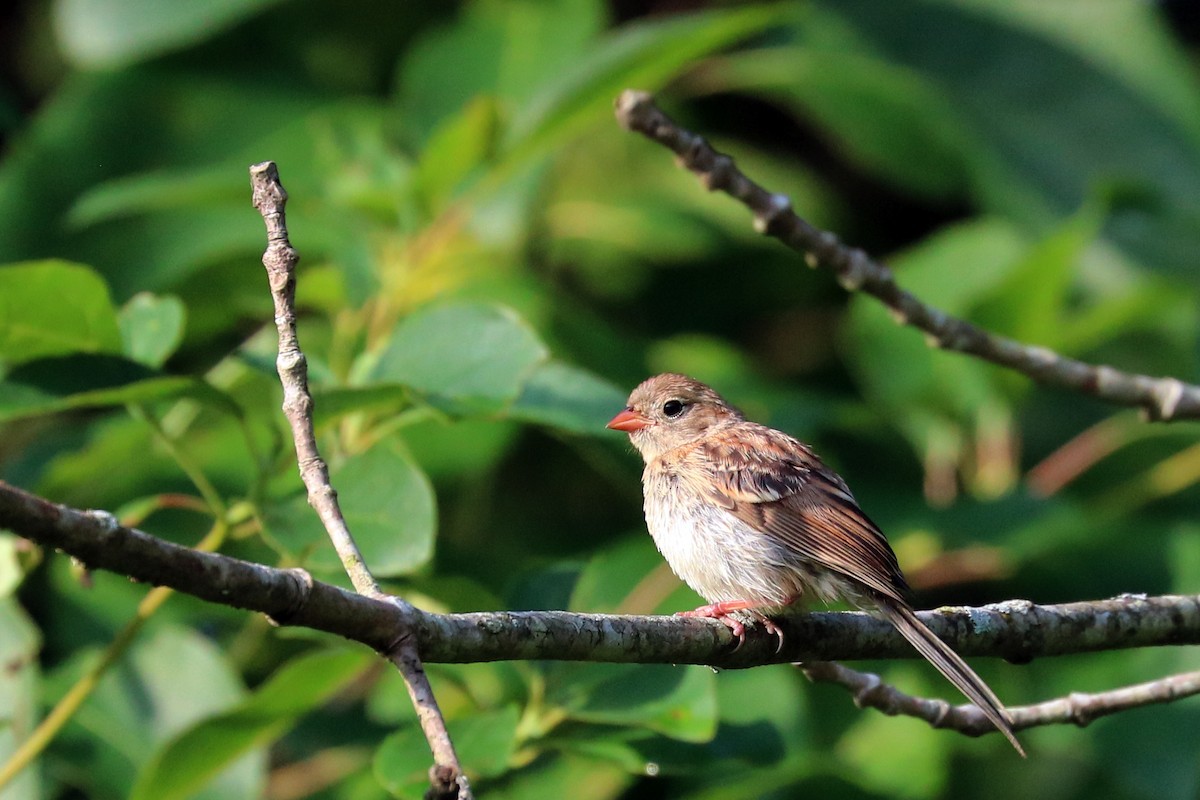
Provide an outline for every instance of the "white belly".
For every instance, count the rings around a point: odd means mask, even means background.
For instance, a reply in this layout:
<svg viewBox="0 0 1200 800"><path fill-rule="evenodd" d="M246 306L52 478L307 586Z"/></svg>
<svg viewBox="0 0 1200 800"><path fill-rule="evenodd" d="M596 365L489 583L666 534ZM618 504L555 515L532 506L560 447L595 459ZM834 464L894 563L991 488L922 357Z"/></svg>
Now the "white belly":
<svg viewBox="0 0 1200 800"><path fill-rule="evenodd" d="M645 511L648 529L658 548L676 575L709 602L748 601L763 607L779 607L799 598L806 588L824 589L814 570L766 535L754 530L724 509L695 497L671 477L660 475L653 478L657 486L646 485ZM651 502L651 496L665 497L666 501Z"/></svg>
<svg viewBox="0 0 1200 800"><path fill-rule="evenodd" d="M678 485L672 485L666 503L646 503L646 523L655 544L676 575L709 602L748 600L763 606L781 606L798 593L794 576L788 576L786 567L777 566L781 555L770 540L718 506L686 500Z"/></svg>

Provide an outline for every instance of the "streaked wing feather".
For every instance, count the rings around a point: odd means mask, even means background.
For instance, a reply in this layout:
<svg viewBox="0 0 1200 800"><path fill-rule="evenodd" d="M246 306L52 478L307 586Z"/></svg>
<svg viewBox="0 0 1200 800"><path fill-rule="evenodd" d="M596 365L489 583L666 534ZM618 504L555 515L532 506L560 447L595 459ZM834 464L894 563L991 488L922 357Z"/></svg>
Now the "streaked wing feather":
<svg viewBox="0 0 1200 800"><path fill-rule="evenodd" d="M702 455L713 473L711 499L749 525L767 535L776 538L802 558L842 574L883 595L902 601L907 588L895 557L882 532L858 506L842 479L823 465L805 445L777 431L754 424L751 436L742 428L736 441L714 436L702 444Z"/></svg>

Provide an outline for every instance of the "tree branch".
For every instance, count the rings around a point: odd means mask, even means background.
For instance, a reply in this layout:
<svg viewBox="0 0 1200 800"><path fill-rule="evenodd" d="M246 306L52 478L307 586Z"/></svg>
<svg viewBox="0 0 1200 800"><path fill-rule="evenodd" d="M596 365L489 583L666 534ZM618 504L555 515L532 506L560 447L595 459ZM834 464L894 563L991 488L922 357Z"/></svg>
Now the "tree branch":
<svg viewBox="0 0 1200 800"><path fill-rule="evenodd" d="M675 152L680 164L696 174L707 189L722 191L743 203L753 213L755 230L775 238L804 256L809 266L833 271L846 291L863 291L884 303L898 321L923 331L932 344L947 350L971 354L1022 373L1044 384L1072 389L1117 405L1141 408L1150 420L1200 419L1200 387L1171 377L1155 378L1064 357L1044 347L1028 345L989 332L928 305L899 287L891 270L862 251L845 245L831 232L820 230L794 213L787 196L770 192L741 173L730 156L716 152L701 136L681 128L655 105L650 94L626 89L616 100L616 118L625 128L637 132Z"/></svg>
<svg viewBox="0 0 1200 800"><path fill-rule="evenodd" d="M851 691L858 708L875 708L890 716L903 715L923 720L935 728L950 729L968 736L976 737L999 731L974 704L952 705L943 700L909 695L882 681L878 675L854 670L833 662L810 662L797 665L811 681L837 684ZM1170 702L1200 693L1200 671L1163 677L1157 680L1099 693L1074 692L1067 696L1032 705L1006 707L1015 731L1053 724L1074 724L1083 728L1098 718L1139 707Z"/></svg>
<svg viewBox="0 0 1200 800"><path fill-rule="evenodd" d="M279 343L277 369L284 392L283 410L292 428L299 470L311 505L320 518L358 594L376 598L384 596L364 560L344 518L325 463L317 446L312 414L313 400L308 389L307 362L298 342L294 301L298 253L289 242L285 213L287 197L274 162L267 161L250 167L253 203L262 216L267 229L268 246L261 260L267 271L274 304ZM444 795L447 784L456 783L458 800L472 800L472 794L411 634L413 607L401 598L389 597L396 608L404 632L385 653L401 674L436 763L430 773L433 793Z"/></svg>
<svg viewBox="0 0 1200 800"><path fill-rule="evenodd" d="M728 628L714 620L677 617L586 614L557 611L436 614L411 607L409 612L386 600L363 596L314 580L303 570L280 570L214 553L199 552L118 524L110 514L62 507L0 481L0 526L49 548L61 550L95 570L106 570L149 583L168 586L210 602L265 613L279 624L302 626L335 634L387 653L409 634L426 662L465 663L502 660L557 660L632 663L700 664L726 668L745 668L771 663L918 657L891 625L859 612L819 612L791 615L777 620L785 635L784 648L776 654L777 638L751 625L745 644L738 650ZM920 612L921 619L953 648L966 656L994 656L1020 663L1047 656L1152 646L1200 644L1200 595L1151 597L1128 595L1108 600L1051 605L1012 601L979 608L957 607Z"/></svg>

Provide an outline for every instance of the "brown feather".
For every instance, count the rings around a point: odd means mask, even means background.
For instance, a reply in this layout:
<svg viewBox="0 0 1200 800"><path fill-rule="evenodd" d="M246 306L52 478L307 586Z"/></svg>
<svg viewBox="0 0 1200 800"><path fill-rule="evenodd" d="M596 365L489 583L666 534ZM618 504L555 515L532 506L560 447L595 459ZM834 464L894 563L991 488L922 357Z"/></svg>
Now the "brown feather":
<svg viewBox="0 0 1200 800"><path fill-rule="evenodd" d="M745 423L695 444L709 465L713 479L710 492L714 501L756 530L779 541L800 558L833 571L877 593L903 602L907 586L894 554L878 526L861 511L842 479L826 467L807 446L777 431L751 423ZM804 455L804 459L771 456L780 453Z"/></svg>
<svg viewBox="0 0 1200 800"><path fill-rule="evenodd" d="M627 432L646 463L643 479L648 530L674 571L712 604L693 612L722 619L741 639L745 626L729 619L732 611L749 609L773 631L783 636L758 610L783 607L804 594L843 598L886 617L912 645L985 714L1023 756L1002 703L960 657L918 620L905 598L907 586L895 556L880 528L861 510L843 479L830 469L805 444L777 430L748 421L710 388L683 375L665 374L649 378L631 393L627 407L609 425Z"/></svg>

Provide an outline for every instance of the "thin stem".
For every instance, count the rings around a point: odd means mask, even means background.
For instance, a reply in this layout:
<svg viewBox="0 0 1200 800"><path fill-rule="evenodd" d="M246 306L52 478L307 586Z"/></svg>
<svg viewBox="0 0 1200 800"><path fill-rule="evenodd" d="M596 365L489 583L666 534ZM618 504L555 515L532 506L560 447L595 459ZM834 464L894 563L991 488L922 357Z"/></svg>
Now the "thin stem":
<svg viewBox="0 0 1200 800"><path fill-rule="evenodd" d="M225 502L215 487L187 452L178 446L177 442L167 434L159 420L142 404L130 404L128 409L132 416L149 426L155 438L190 480L206 503L215 518L224 519L228 512Z"/></svg>

